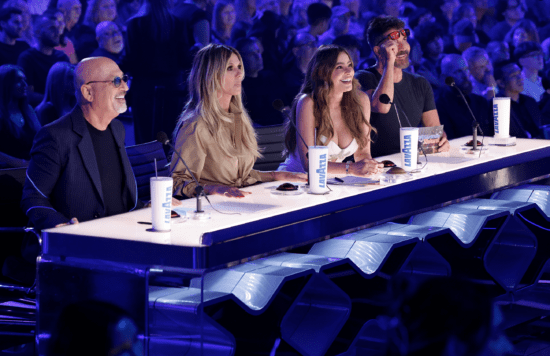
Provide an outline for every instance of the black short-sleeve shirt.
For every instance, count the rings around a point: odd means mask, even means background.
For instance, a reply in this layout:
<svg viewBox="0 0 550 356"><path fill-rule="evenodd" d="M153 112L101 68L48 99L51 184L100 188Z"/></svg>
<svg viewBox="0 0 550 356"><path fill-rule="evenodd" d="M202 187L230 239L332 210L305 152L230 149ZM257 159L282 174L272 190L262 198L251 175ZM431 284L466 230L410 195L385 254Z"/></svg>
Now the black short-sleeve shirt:
<svg viewBox="0 0 550 356"><path fill-rule="evenodd" d="M376 113L371 112L370 124L377 129L377 134L373 134L373 142L371 146L371 152L373 157L377 157L392 154L399 152L399 131L400 127L417 127L421 124L422 114L428 111L435 110L436 108L433 92L429 82L423 77L403 71L403 77L400 82L394 84L394 98L399 114L397 117L394 105L387 114ZM359 82L363 91L375 90L381 80L381 76L373 66L367 69L358 71L355 75Z"/></svg>

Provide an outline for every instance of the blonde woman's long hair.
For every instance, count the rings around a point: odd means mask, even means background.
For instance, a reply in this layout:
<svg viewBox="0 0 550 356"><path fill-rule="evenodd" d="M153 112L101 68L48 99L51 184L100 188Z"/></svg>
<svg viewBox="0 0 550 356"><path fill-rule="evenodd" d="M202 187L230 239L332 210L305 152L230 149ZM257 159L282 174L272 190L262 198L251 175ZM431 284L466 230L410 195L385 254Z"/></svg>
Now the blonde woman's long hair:
<svg viewBox="0 0 550 356"><path fill-rule="evenodd" d="M318 48L309 63L304 82L299 93L294 100L290 119L296 124L297 104L300 98L305 94L312 97L314 105L313 113L317 130L317 142L321 142L320 136L325 136L330 140L334 135L334 128L330 116L328 102L328 96L333 87L331 77L334 70L340 53L346 53L351 58L345 48L335 45L326 45ZM343 94L341 105L342 119L354 138L358 141L359 148L363 148L371 142L370 133L375 130L364 115L359 97L360 83L353 77L352 82L352 90ZM287 123L285 141L285 155L291 154L296 149L296 131L293 126ZM364 132L363 123L368 127L368 132Z"/></svg>
<svg viewBox="0 0 550 356"><path fill-rule="evenodd" d="M174 142L180 129L184 126L199 120L204 123L209 131L226 155L230 157L240 153L235 151L230 138L222 134L222 121L232 123L234 119L222 108L217 95L223 89L223 79L230 56L234 53L242 64L242 58L237 50L225 45L211 44L199 50L194 59L192 69L188 79L189 99L180 116L173 134ZM255 131L252 125L251 120L242 103L241 95L234 95L231 99L231 105L241 111L242 127L242 137L243 149L251 153L256 158L261 157L258 147Z"/></svg>

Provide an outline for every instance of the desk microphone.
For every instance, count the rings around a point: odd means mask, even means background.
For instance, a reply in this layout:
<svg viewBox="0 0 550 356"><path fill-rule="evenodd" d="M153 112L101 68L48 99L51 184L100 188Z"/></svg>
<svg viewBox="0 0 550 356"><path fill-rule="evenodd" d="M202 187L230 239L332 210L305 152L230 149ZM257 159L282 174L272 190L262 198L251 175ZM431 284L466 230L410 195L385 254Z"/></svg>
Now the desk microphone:
<svg viewBox="0 0 550 356"><path fill-rule="evenodd" d="M157 133L156 138L157 141L164 145L168 145L178 157L179 159L184 165L190 174L192 178L197 185L195 189L197 199L195 215L195 219L206 219L210 218L209 214L205 213L202 209L201 195L204 195L207 200L209 199L204 192L204 188L200 184L179 153L171 143L166 133L162 131Z"/></svg>
<svg viewBox="0 0 550 356"><path fill-rule="evenodd" d="M456 88L460 94L468 109L473 119L472 127L473 131L472 150L477 150L477 129L479 128L480 131L483 136L484 134L470 107L470 106L465 98L465 97L460 89L456 84L454 78L450 76L448 76L445 80L446 85Z"/></svg>

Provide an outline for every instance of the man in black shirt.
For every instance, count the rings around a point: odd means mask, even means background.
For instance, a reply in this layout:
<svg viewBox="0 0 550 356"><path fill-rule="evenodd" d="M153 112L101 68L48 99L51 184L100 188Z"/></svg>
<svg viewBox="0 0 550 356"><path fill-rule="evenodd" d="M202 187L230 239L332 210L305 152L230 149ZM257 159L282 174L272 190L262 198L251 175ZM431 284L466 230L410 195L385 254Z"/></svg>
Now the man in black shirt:
<svg viewBox="0 0 550 356"><path fill-rule="evenodd" d="M11 7L9 7L0 9L0 65L9 64L16 64L19 54L31 47L26 42L16 40L22 37L23 24L22 23L22 14L21 10Z"/></svg>
<svg viewBox="0 0 550 356"><path fill-rule="evenodd" d="M400 149L399 132L401 127L417 127L421 123L425 126L439 126L440 123L431 87L427 80L422 77L402 71L409 66L409 57L410 47L407 42L408 30L404 30L404 22L392 16L379 16L371 21L367 33L368 42L376 56L377 62L374 67L359 71L355 75L365 92L369 95L372 109L370 123L379 131L371 147L372 156L377 157L397 153ZM444 133L439 143L439 152L448 151L450 146ZM388 95L391 101L396 103L396 106L381 103L379 99L382 94ZM399 109L399 116L395 111Z"/></svg>
<svg viewBox="0 0 550 356"><path fill-rule="evenodd" d="M50 69L56 62L69 62L69 58L61 51L53 49L60 44L60 35L56 23L55 12L49 10L34 20L33 27L37 43L35 48L30 48L20 54L17 64L22 67L27 79L29 91L29 100L31 105L35 106L42 101L45 90L47 76Z"/></svg>
<svg viewBox="0 0 550 356"><path fill-rule="evenodd" d="M125 132L122 123L114 118L127 109L124 96L128 90L127 79L114 61L107 58L87 58L79 63L75 71L75 85L78 105L68 114L41 129L36 136L31 154L21 205L36 228L41 229L74 223L131 211L144 205L137 200L137 189L135 179L124 145Z"/></svg>

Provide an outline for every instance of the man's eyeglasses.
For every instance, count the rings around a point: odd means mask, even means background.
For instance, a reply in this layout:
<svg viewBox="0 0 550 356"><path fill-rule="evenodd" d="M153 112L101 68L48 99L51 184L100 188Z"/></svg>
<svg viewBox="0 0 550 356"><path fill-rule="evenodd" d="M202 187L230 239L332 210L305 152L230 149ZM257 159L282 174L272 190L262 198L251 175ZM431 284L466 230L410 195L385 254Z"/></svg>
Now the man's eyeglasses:
<svg viewBox="0 0 550 356"><path fill-rule="evenodd" d="M396 40L401 36L405 37L403 38L408 38L410 35L410 30L408 29L400 29L402 30L397 30L390 33L380 40L376 45L377 46L378 46L387 39Z"/></svg>
<svg viewBox="0 0 550 356"><path fill-rule="evenodd" d="M113 85L117 88L121 86L122 82L127 83L128 83L128 75L124 75L121 77L118 76L113 79L114 80L98 81L91 81L84 84L87 85L93 83L113 83Z"/></svg>

